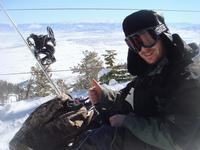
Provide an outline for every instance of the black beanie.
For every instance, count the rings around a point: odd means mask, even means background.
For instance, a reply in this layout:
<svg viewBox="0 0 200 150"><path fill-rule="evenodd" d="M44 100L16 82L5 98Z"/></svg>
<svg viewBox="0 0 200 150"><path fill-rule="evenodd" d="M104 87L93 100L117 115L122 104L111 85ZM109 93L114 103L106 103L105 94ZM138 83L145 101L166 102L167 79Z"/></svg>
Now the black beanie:
<svg viewBox="0 0 200 150"><path fill-rule="evenodd" d="M141 10L136 12L135 12L131 14L125 18L122 25L123 25L123 29L125 36L131 35L132 34L136 32L147 28L156 26L160 24L165 24L164 19L164 18L155 12L151 10Z"/></svg>

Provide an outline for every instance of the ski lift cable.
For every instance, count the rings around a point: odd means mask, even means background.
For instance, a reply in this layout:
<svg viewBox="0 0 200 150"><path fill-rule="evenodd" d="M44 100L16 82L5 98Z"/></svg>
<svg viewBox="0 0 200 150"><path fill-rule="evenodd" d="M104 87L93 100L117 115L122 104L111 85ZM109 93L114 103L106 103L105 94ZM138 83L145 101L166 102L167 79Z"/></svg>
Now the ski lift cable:
<svg viewBox="0 0 200 150"><path fill-rule="evenodd" d="M33 72L12 72L8 73L0 73L0 76L7 75L19 75L26 74L30 74ZM52 72L63 72L72 71L67 69L65 70L56 70L48 71L46 71L51 73Z"/></svg>
<svg viewBox="0 0 200 150"><path fill-rule="evenodd" d="M9 11L40 11L38 10L43 11L65 11L63 10L70 11L76 10L91 11L122 11L137 10L141 10L138 8L108 8L92 7L70 7L72 8L68 7L59 7L57 8L11 8L6 10ZM200 10L193 10L187 9L189 10L185 9L186 10L180 9L181 10L175 9L151 9L157 11L179 12L196 13L200 13Z"/></svg>
<svg viewBox="0 0 200 150"><path fill-rule="evenodd" d="M25 44L31 52L34 56L34 54L32 50L26 40L21 33L17 26L7 12L6 9L5 10L3 4L0 0L0 6L2 10L5 15L9 20L13 26L24 42ZM42 65L39 61L35 58L37 62L41 68L48 81L49 81L52 87L55 91L58 96L60 96L62 94L60 90L57 88L56 84L52 81Z"/></svg>

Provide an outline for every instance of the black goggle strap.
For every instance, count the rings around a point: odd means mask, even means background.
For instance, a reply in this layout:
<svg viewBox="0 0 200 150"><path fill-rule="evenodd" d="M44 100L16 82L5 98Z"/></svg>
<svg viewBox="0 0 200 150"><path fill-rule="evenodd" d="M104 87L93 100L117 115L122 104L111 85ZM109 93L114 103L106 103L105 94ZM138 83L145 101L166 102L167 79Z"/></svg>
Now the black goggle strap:
<svg viewBox="0 0 200 150"><path fill-rule="evenodd" d="M137 32L126 37L126 39L135 37L135 36L143 34L143 33L148 31L148 32L154 36L153 38L154 38L156 34L157 36L164 32L168 30L168 29L165 24L161 24L155 27L151 27L141 31Z"/></svg>
<svg viewBox="0 0 200 150"><path fill-rule="evenodd" d="M140 32L136 33L137 34L141 34L145 32L148 32L154 40L157 40L160 34L167 31L168 29L165 24L161 24L155 27L151 27L144 30Z"/></svg>

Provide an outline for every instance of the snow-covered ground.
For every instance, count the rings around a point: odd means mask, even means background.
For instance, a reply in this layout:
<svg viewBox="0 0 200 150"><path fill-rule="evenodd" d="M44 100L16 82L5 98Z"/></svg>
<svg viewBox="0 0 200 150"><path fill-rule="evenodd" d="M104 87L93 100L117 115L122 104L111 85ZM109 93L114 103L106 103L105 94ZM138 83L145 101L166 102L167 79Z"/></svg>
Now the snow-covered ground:
<svg viewBox="0 0 200 150"><path fill-rule="evenodd" d="M0 107L0 146L0 150L9 150L8 148L8 144L11 139L14 135L19 129L25 120L33 110L41 104L51 99L53 97L51 96L47 96L49 97L35 99L25 100L17 102L14 102Z"/></svg>
<svg viewBox="0 0 200 150"><path fill-rule="evenodd" d="M24 100L20 101L11 103L4 106L0 106L0 146L0 150L9 150L8 145L9 142L22 125L23 123L32 111L40 105L50 100L56 96L48 96L43 98L39 98ZM127 84L125 83L121 84L103 85L106 86L106 87L114 90L118 90L122 88ZM73 93L73 97L77 97L84 96L88 93Z"/></svg>

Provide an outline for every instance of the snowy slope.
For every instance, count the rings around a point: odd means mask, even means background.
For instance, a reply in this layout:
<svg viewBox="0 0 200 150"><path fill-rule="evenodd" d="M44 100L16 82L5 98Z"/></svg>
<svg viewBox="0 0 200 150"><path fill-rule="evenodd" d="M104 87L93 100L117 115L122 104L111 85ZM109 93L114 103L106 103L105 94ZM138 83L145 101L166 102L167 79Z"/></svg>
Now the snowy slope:
<svg viewBox="0 0 200 150"><path fill-rule="evenodd" d="M0 146L0 150L9 150L8 148L8 144L11 139L17 131L18 131L22 124L32 111L37 107L43 103L53 98L53 96L49 96L44 98L33 99L16 102L9 104L0 107Z"/></svg>

